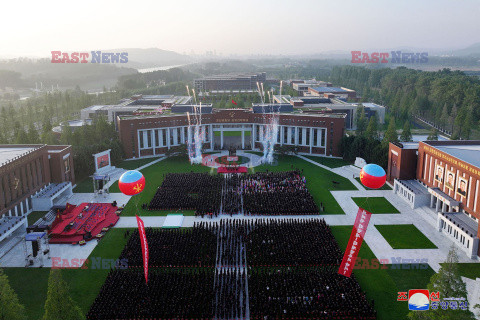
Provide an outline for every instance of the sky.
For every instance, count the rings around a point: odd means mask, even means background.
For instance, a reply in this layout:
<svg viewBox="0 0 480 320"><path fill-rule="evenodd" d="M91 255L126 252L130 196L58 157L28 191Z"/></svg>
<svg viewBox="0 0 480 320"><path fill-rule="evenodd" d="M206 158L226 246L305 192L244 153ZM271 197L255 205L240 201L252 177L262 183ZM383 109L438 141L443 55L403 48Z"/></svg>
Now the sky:
<svg viewBox="0 0 480 320"><path fill-rule="evenodd" d="M189 54L193 52L199 54L214 50L221 55L271 55L312 54L339 50L344 51L376 49L381 50L402 47L445 49L463 48L480 41L480 0L287 0L160 0L112 1L108 0L84 1L4 1L1 5L2 16L0 20L0 57L31 56L51 57L50 51L84 51L120 48L157 48Z"/></svg>

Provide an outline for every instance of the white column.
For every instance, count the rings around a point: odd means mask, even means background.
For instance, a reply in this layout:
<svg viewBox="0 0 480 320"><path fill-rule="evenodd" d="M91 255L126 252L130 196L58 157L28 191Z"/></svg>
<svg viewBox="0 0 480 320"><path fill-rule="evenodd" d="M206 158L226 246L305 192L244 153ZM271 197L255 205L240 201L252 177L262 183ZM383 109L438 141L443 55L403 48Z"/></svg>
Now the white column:
<svg viewBox="0 0 480 320"><path fill-rule="evenodd" d="M307 128L301 128L302 132L302 140L301 144L304 145L306 145L306 138Z"/></svg>
<svg viewBox="0 0 480 320"><path fill-rule="evenodd" d="M213 151L214 147L214 140L213 125L210 125L209 129L210 141L210 150Z"/></svg>
<svg viewBox="0 0 480 320"><path fill-rule="evenodd" d="M430 194L430 208L433 208L434 197L433 194Z"/></svg>
<svg viewBox="0 0 480 320"><path fill-rule="evenodd" d="M321 147L321 143L322 131L324 129L314 129L317 130L317 141L315 142L317 147Z"/></svg>
<svg viewBox="0 0 480 320"><path fill-rule="evenodd" d="M244 134L244 129L242 124L241 138L242 140L242 149L245 149L245 145Z"/></svg>
<svg viewBox="0 0 480 320"><path fill-rule="evenodd" d="M140 130L137 131L138 148L138 157L142 156L141 155L140 150L140 137L142 133L142 131Z"/></svg>
<svg viewBox="0 0 480 320"><path fill-rule="evenodd" d="M254 124L252 124L251 141L251 149L254 150L255 148L255 143L256 129L256 125Z"/></svg>
<svg viewBox="0 0 480 320"><path fill-rule="evenodd" d="M437 196L436 207L436 212L438 213L440 210L440 200Z"/></svg>
<svg viewBox="0 0 480 320"><path fill-rule="evenodd" d="M295 145L297 145L298 147L299 141L299 129L300 129L299 127L295 127Z"/></svg>
<svg viewBox="0 0 480 320"><path fill-rule="evenodd" d="M167 146L169 150L170 148L170 136L171 132L170 128L167 128L167 132L166 130L167 136L167 140L166 138L167 142Z"/></svg>
<svg viewBox="0 0 480 320"><path fill-rule="evenodd" d="M15 210L15 216L18 216L18 207L16 204L14 208Z"/></svg>
<svg viewBox="0 0 480 320"><path fill-rule="evenodd" d="M23 201L20 202L21 215L23 216L25 212L24 211Z"/></svg>
<svg viewBox="0 0 480 320"><path fill-rule="evenodd" d="M185 142L185 130L183 126L181 129L181 143L184 144Z"/></svg>
<svg viewBox="0 0 480 320"><path fill-rule="evenodd" d="M221 144L220 148L223 149L223 138L224 140L223 133L223 125L220 125L221 140Z"/></svg>
<svg viewBox="0 0 480 320"><path fill-rule="evenodd" d="M280 133L280 145L283 145L284 141L284 126L279 126L279 130L281 130Z"/></svg>
<svg viewBox="0 0 480 320"><path fill-rule="evenodd" d="M290 144L291 144L292 138L292 132L291 128L293 128L289 126L287 130L287 143Z"/></svg>
<svg viewBox="0 0 480 320"><path fill-rule="evenodd" d="M192 142L192 136L191 127L187 127L187 142L190 143Z"/></svg>
<svg viewBox="0 0 480 320"><path fill-rule="evenodd" d="M153 155L157 154L155 152L156 147L155 144L155 131L157 130L152 129L151 132L151 143L153 150Z"/></svg>
<svg viewBox="0 0 480 320"><path fill-rule="evenodd" d="M312 154L313 139L314 137L313 132L313 128L308 129L310 130L310 137L309 141L310 149L310 154Z"/></svg>

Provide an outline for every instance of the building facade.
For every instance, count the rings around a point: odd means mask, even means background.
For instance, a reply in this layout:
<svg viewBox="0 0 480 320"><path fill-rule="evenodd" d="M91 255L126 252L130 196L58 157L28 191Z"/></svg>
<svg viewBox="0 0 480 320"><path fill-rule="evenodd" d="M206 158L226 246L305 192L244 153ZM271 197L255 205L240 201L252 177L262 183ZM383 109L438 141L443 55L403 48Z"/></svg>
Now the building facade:
<svg viewBox="0 0 480 320"><path fill-rule="evenodd" d="M298 152L339 157L339 144L345 129L345 114L313 114L291 113L262 114L242 109L213 109L211 114L202 114L201 121L202 131L204 138L204 149L210 151L227 148L232 144L240 149L261 150L266 124L275 116L278 121L277 144L298 147ZM163 154L172 147L185 144L192 139L194 125L200 120L198 116L184 114L174 115L170 114L147 117L117 117L120 138L124 147L124 152L128 158L149 156ZM238 138L234 139L224 132L233 132L238 133Z"/></svg>
<svg viewBox="0 0 480 320"><path fill-rule="evenodd" d="M24 145L0 145L0 217L5 216L22 216L32 211L32 204L31 197L40 190L51 183L57 183L68 182L75 183L73 157L71 146Z"/></svg>
<svg viewBox="0 0 480 320"><path fill-rule="evenodd" d="M194 79L194 85L195 89L198 93L208 91L214 91L237 90L257 90L257 83L266 83L266 72L255 74L247 74L225 75L221 75L211 76L200 79Z"/></svg>
<svg viewBox="0 0 480 320"><path fill-rule="evenodd" d="M419 142L416 148L414 143L404 144L390 144L387 179L395 182L394 191L410 202L419 196L426 199L419 204L430 207L436 214L438 230L450 238L471 257L475 258L480 254L478 245L480 234L478 223L480 215L480 141L466 141L429 141Z"/></svg>

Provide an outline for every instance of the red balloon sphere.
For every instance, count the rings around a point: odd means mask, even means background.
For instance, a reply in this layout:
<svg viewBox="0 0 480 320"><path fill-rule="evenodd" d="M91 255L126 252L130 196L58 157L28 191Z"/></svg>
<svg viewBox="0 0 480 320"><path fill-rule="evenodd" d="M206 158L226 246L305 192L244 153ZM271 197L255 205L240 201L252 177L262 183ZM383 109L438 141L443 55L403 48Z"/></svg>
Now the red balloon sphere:
<svg viewBox="0 0 480 320"><path fill-rule="evenodd" d="M361 169L360 175L360 179L363 185L368 188L373 189L379 189L385 184L386 180L386 175L385 170L381 167L375 164L368 164Z"/></svg>
<svg viewBox="0 0 480 320"><path fill-rule="evenodd" d="M120 191L126 195L132 196L138 194L142 192L145 186L145 179L143 175L139 171L135 170L131 170L124 173L120 178L118 182L119 187Z"/></svg>

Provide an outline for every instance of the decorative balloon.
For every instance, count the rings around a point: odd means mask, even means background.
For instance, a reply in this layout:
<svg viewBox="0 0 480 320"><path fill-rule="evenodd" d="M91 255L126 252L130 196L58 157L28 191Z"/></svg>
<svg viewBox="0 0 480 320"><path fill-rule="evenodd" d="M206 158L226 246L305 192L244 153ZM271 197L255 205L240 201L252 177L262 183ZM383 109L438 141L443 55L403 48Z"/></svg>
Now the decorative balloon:
<svg viewBox="0 0 480 320"><path fill-rule="evenodd" d="M361 170L360 175L360 179L363 185L368 188L373 189L379 189L385 184L386 180L386 173L384 169L380 166L375 164L366 164Z"/></svg>
<svg viewBox="0 0 480 320"><path fill-rule="evenodd" d="M145 186L145 179L142 173L136 170L131 170L123 173L118 182L119 187L120 191L126 195L132 196L138 194L142 192Z"/></svg>

